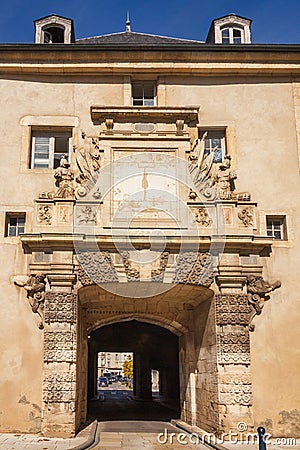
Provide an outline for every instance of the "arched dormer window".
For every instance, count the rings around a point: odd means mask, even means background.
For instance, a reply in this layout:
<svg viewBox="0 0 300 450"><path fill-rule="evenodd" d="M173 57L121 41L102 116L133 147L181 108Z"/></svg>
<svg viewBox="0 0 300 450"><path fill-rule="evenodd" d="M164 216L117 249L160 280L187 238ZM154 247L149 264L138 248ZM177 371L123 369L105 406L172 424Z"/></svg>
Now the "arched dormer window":
<svg viewBox="0 0 300 450"><path fill-rule="evenodd" d="M222 29L221 28L222 43L225 44L239 44L243 43L243 39L242 30L238 28L234 27L226 27Z"/></svg>
<svg viewBox="0 0 300 450"><path fill-rule="evenodd" d="M246 18L238 16L235 14L229 14L228 16L224 16L217 19L213 20L205 43L224 44L251 44L251 30L250 28L252 20Z"/></svg>
<svg viewBox="0 0 300 450"><path fill-rule="evenodd" d="M45 27L43 28L44 40L43 38L44 43L64 43L64 37L65 31L64 27L55 26L51 26L49 27Z"/></svg>
<svg viewBox="0 0 300 450"><path fill-rule="evenodd" d="M72 19L65 18L54 14L42 18L35 21L35 43L40 44L50 44L54 43L65 44L69 44L75 42L73 23Z"/></svg>

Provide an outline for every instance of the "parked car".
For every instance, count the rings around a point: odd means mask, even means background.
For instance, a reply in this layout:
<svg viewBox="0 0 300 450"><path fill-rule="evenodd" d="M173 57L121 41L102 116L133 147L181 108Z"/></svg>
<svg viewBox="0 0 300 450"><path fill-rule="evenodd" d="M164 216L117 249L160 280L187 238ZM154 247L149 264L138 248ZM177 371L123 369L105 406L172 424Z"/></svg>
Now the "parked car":
<svg viewBox="0 0 300 450"><path fill-rule="evenodd" d="M116 377L112 376L110 379L112 383L117 381Z"/></svg>
<svg viewBox="0 0 300 450"><path fill-rule="evenodd" d="M100 377L99 380L99 387L104 386L104 387L108 387L109 383L107 377Z"/></svg>

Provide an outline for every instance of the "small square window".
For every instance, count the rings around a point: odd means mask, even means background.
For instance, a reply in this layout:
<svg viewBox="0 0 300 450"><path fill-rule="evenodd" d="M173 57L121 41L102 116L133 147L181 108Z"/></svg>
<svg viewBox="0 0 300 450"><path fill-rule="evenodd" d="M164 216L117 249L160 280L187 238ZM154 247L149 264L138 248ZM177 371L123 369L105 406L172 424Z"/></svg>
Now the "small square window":
<svg viewBox="0 0 300 450"><path fill-rule="evenodd" d="M133 82L132 85L132 102L133 106L155 106L156 100L156 85L155 83L151 81L151 82L146 81L144 82Z"/></svg>
<svg viewBox="0 0 300 450"><path fill-rule="evenodd" d="M25 213L7 213L6 215L5 228L5 236L8 237L16 237L25 232Z"/></svg>
<svg viewBox="0 0 300 450"><path fill-rule="evenodd" d="M287 238L286 221L285 216L267 216L266 219L267 232L267 236L271 237L277 240L286 240Z"/></svg>
<svg viewBox="0 0 300 450"><path fill-rule="evenodd" d="M71 131L41 131L37 130L32 132L31 145L31 163L30 167L36 169L56 169L60 163L61 156L65 154L68 155L69 162L71 155Z"/></svg>
<svg viewBox="0 0 300 450"><path fill-rule="evenodd" d="M213 161L215 163L221 163L226 155L226 150L225 131L216 131L212 130L210 131L200 131L200 139L204 139L204 155L208 155L214 152L214 156Z"/></svg>

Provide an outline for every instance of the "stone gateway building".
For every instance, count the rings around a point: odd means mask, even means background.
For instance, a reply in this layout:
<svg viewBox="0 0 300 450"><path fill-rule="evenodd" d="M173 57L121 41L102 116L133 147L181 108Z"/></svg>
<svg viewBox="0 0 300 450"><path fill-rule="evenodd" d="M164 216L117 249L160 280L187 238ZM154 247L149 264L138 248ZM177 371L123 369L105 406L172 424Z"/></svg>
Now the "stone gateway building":
<svg viewBox="0 0 300 450"><path fill-rule="evenodd" d="M54 15L35 21L35 44L0 44L1 128L1 242L0 431L41 433L47 436L73 436L87 417L87 403L97 390L97 353L102 352L134 352L134 394L137 399L151 398L151 370L159 370L161 397L179 401L181 420L218 434L235 430L242 421L250 431L263 424L273 436L299 437L299 361L296 348L299 341L299 304L298 283L300 256L299 211L300 117L300 70L298 45L252 45L250 29L251 21L233 14L213 21L205 43L132 32L128 20L125 32L76 40L72 20Z"/></svg>

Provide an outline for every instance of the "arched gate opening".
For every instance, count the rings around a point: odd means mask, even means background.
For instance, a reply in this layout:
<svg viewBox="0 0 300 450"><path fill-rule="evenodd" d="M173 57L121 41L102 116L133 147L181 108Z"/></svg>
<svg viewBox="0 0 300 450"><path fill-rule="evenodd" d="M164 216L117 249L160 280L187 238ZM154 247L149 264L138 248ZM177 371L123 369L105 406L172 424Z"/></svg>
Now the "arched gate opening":
<svg viewBox="0 0 300 450"><path fill-rule="evenodd" d="M160 326L135 320L110 324L99 328L89 334L88 345L88 416L102 421L109 420L169 420L180 417L179 402L179 347L178 336L172 332ZM122 391L118 385L117 390L113 392L114 386L104 389L100 398L96 400L99 389L97 363L97 356L99 352L133 353L133 391ZM159 391L153 396L151 372L156 370L159 374ZM111 391L115 395L110 395Z"/></svg>

